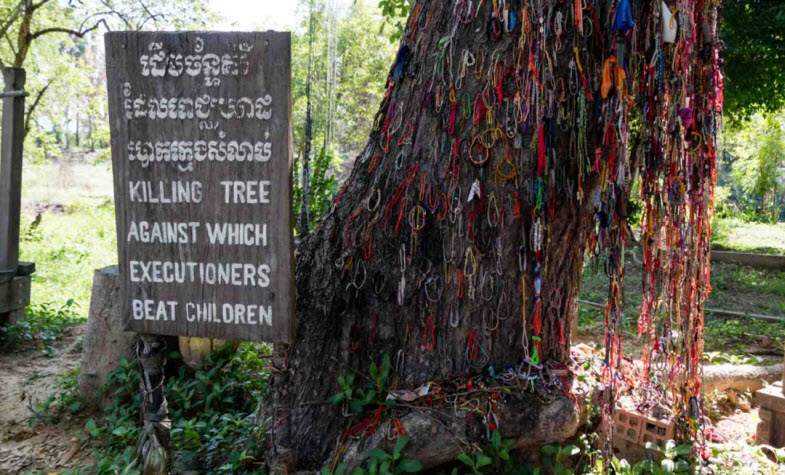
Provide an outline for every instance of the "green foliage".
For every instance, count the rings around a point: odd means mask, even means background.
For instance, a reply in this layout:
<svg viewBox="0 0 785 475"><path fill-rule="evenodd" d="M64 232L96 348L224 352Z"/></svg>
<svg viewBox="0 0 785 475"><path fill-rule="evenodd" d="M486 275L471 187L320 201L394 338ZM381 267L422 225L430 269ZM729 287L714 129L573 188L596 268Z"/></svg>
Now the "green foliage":
<svg viewBox="0 0 785 475"><path fill-rule="evenodd" d="M580 454L580 449L574 445L558 446L560 445L547 445L541 448L542 460L542 465L548 473L552 473L555 475L566 475L574 472L566 465L570 458Z"/></svg>
<svg viewBox="0 0 785 475"><path fill-rule="evenodd" d="M338 162L331 153L322 147L313 158L311 165L309 205L310 217L310 228L313 229L320 220L330 209L333 197L337 191L338 183L335 171L338 167ZM293 187L293 215L295 219L295 228L299 225L299 217L302 205L302 181L296 181ZM294 170L295 176L301 174L302 162L297 160Z"/></svg>
<svg viewBox="0 0 785 475"><path fill-rule="evenodd" d="M268 376L265 357L269 352L268 348L243 343L234 354L230 348L212 354L202 370L193 371L183 366L176 376L167 379L165 389L172 424L171 441L177 457L177 463L185 467L209 467L212 473L233 473L253 471L259 464L255 457L260 443L259 427L252 416L266 388ZM87 423L84 430L100 445L99 459L103 459L109 467L117 467L128 461L127 447L134 447L138 438L141 402L138 388L139 374L135 362L124 361L119 369L110 374L107 387L110 404L103 418Z"/></svg>
<svg viewBox="0 0 785 475"><path fill-rule="evenodd" d="M514 448L514 440L510 439L503 439L499 431L495 429L490 436L488 445L479 448L472 453L462 452L457 456L456 461L461 463L470 473L475 475L488 473L491 474L526 474L531 473L530 466L517 464L512 457L512 451ZM452 470L452 475L458 475L458 468Z"/></svg>
<svg viewBox="0 0 785 475"><path fill-rule="evenodd" d="M745 116L757 110L777 111L785 105L785 78L782 65L785 61L785 2L765 0L733 0L723 2L723 11L720 35L725 47L723 51L725 78L726 113L734 117Z"/></svg>
<svg viewBox="0 0 785 475"><path fill-rule="evenodd" d="M466 453L462 453L457 456L457 460L466 466L470 470L472 474L483 474L483 468L492 465L493 459L485 454L481 451L477 451L470 455Z"/></svg>
<svg viewBox="0 0 785 475"><path fill-rule="evenodd" d="M354 2L348 14L339 18L327 8L327 1L313 0L313 44L311 96L313 128L313 153L311 162L310 211L311 227L315 226L329 209L342 171L342 164L355 158L362 151L370 132L374 116L382 99L388 70L395 54L395 48L381 32L383 21L376 8L362 0ZM309 36L310 16L304 16L299 32L294 33L292 46L293 90L294 103L293 112L294 137L298 156L294 169L294 217L298 218L301 204L301 183L302 161L305 139L306 93L309 65ZM310 11L309 3L302 0L302 11Z"/></svg>
<svg viewBox="0 0 785 475"><path fill-rule="evenodd" d="M387 452L380 448L374 448L370 450L364 467L359 467L355 468L349 472L346 463L339 464L334 472L326 468L319 472L323 475L397 475L405 473L419 473L422 469L422 463L416 460L404 459L402 454L404 449L409 442L409 438L404 436L397 439L392 452Z"/></svg>
<svg viewBox="0 0 785 475"><path fill-rule="evenodd" d="M69 315L76 322L85 318L90 302L93 271L117 262L117 254L114 215L114 207L109 200L79 198L79 189L52 189L52 176L56 177L63 171L54 166L29 166L25 171L25 199L49 211L41 211L40 219L24 213L22 217L20 247L21 260L36 263L36 271L32 277L32 298L34 303L47 303L51 307L57 308L69 300L74 300ZM90 173L85 179L105 179L111 185L111 175L106 167L82 166L77 172ZM89 186L101 186L91 182Z"/></svg>
<svg viewBox="0 0 785 475"><path fill-rule="evenodd" d="M398 42L402 36L406 26L406 22L409 12L415 3L415 0L379 0L379 6L385 18L385 26L391 27L392 31L390 37L390 42Z"/></svg>
<svg viewBox="0 0 785 475"><path fill-rule="evenodd" d="M33 411L34 417L29 421L33 424L37 423L54 424L60 422L63 418L76 415L82 408L82 403L79 393L79 386L78 381L79 369L77 368L57 376L56 387L59 389L42 402L36 403Z"/></svg>
<svg viewBox="0 0 785 475"><path fill-rule="evenodd" d="M405 436L398 438L391 454L379 448L375 448L369 451L369 455L368 468L366 472L369 475L395 475L403 473L416 473L422 470L422 464L418 461L407 459L403 459L402 454L405 447L409 442L409 438Z"/></svg>
<svg viewBox="0 0 785 475"><path fill-rule="evenodd" d="M339 392L334 395L331 400L335 404L347 404L351 411L356 414L362 414L368 407L375 406L392 404L394 402L386 400L389 387L389 382L391 371L391 361L388 353L383 353L381 366L372 361L369 369L370 377L365 388L355 388L355 374L339 375L337 379L339 387Z"/></svg>
<svg viewBox="0 0 785 475"><path fill-rule="evenodd" d="M32 38L27 54L20 55L19 30L22 23L21 17L14 18L13 13L24 0L0 0L0 28L8 26L7 30L0 31L0 66L8 66L20 62L27 72L27 89L31 94L28 104L33 105L41 93L41 98L30 118L31 129L25 144L26 159L39 163L48 158L64 158L67 152L73 150L92 150L108 147L108 128L103 60L99 46L102 31L151 29L158 30L203 30L207 23L218 18L207 7L207 0L170 0L142 6L135 0L114 0L110 2L99 0L30 2L42 5L34 10L31 20L31 31L35 33L43 31L48 32ZM72 32L81 32L96 25L100 27L82 38ZM7 25L6 19L13 20Z"/></svg>
<svg viewBox="0 0 785 475"><path fill-rule="evenodd" d="M720 181L721 189L717 209L718 215L722 217L735 217L740 215L743 219L751 221L775 222L785 219L785 113L781 112L777 114L757 114L724 132L723 139L725 152L720 159Z"/></svg>
<svg viewBox="0 0 785 475"><path fill-rule="evenodd" d="M705 337L707 346L718 346L717 342L721 341L723 346L728 349L734 349L742 354L746 354L751 344L757 341L766 340L771 342L772 349L782 349L782 343L785 339L785 326L780 322L771 322L752 319L709 319L705 326Z"/></svg>
<svg viewBox="0 0 785 475"><path fill-rule="evenodd" d="M777 223L756 223L734 218L715 218L712 223L712 237L713 245L725 249L743 252L750 252L764 254L785 255L785 242L782 238L785 234L785 222Z"/></svg>
<svg viewBox="0 0 785 475"><path fill-rule="evenodd" d="M766 359L752 355L743 355L731 354L720 351L709 351L704 353L703 357L703 361L710 364L722 364L745 365L761 365Z"/></svg>
<svg viewBox="0 0 785 475"><path fill-rule="evenodd" d="M644 471L653 475L678 474L689 474L693 472L692 466L696 463L690 459L693 449L691 445L678 445L673 441L667 441L663 447L657 445L650 442L646 444L646 449L657 454L658 462L651 459L646 460L641 463L641 467Z"/></svg>
<svg viewBox="0 0 785 475"><path fill-rule="evenodd" d="M706 305L707 309L718 309L785 317L785 272L760 269L713 261L711 271L712 292ZM725 358L741 361L753 346L776 352L780 352L785 341L785 326L782 322L748 318L729 318L725 315L713 314L710 310L706 312L704 340L706 352L723 352ZM622 321L626 354L636 354L639 350L636 342L637 332L637 313L641 300L641 281L642 263L638 249L630 249L627 254L624 285L625 303L628 313ZM601 260L590 259L584 269L580 295L581 300L603 304L607 296L607 279L602 268ZM604 327L604 316L602 309L586 304L580 304L577 323L581 337L589 336L594 342L602 342ZM770 229L780 229L781 225L764 225Z"/></svg>
<svg viewBox="0 0 785 475"><path fill-rule="evenodd" d="M0 327L0 348L4 351L13 351L26 344L35 343L39 349L48 355L53 356L53 344L60 335L77 321L76 303L73 299L69 299L62 306L55 306L51 304L34 304L27 307L23 318L16 322Z"/></svg>

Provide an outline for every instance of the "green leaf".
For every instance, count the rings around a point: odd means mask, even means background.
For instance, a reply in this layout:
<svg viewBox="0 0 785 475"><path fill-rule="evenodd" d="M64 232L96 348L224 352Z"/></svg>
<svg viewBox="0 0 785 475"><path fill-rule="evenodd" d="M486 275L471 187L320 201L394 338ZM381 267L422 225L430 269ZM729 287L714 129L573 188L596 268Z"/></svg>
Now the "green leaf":
<svg viewBox="0 0 785 475"><path fill-rule="evenodd" d="M382 460L388 458L388 455L385 451L380 448L373 448L368 452L368 456L373 459Z"/></svg>
<svg viewBox="0 0 785 475"><path fill-rule="evenodd" d="M476 466L477 468L489 465L493 463L493 461L491 458L484 454L481 454L477 455L477 462Z"/></svg>
<svg viewBox="0 0 785 475"><path fill-rule="evenodd" d="M395 454L400 454L408 443L410 439L406 436L403 436L397 439L393 452Z"/></svg>
<svg viewBox="0 0 785 475"><path fill-rule="evenodd" d="M692 446L688 445L680 445L676 447L675 447L674 451L677 456L689 456L692 452Z"/></svg>
<svg viewBox="0 0 785 475"><path fill-rule="evenodd" d="M376 391L372 389L365 394L364 399L365 403L368 404L372 403L376 398Z"/></svg>
<svg viewBox="0 0 785 475"><path fill-rule="evenodd" d="M422 471L422 463L417 460L405 459L400 462L399 467L400 470L405 473L416 473Z"/></svg>
<svg viewBox="0 0 785 475"><path fill-rule="evenodd" d="M91 437L98 437L99 434L100 436L100 430L97 425L94 419L92 418L91 418L86 422L85 427L86 431L88 432Z"/></svg>
<svg viewBox="0 0 785 475"><path fill-rule="evenodd" d="M365 406L364 401L355 399L351 401L350 406L351 410L355 413L359 413L363 412L364 404Z"/></svg>
<svg viewBox="0 0 785 475"><path fill-rule="evenodd" d="M499 431L495 430L492 434L491 439L491 443L493 448L498 450L501 446L501 436Z"/></svg>
<svg viewBox="0 0 785 475"><path fill-rule="evenodd" d="M457 457L457 459L465 465L469 467L474 467L474 462L470 456L468 454L464 453L460 453Z"/></svg>
<svg viewBox="0 0 785 475"><path fill-rule="evenodd" d="M546 445L541 448L541 453L545 455L553 455L557 452L557 448L555 446L551 445Z"/></svg>

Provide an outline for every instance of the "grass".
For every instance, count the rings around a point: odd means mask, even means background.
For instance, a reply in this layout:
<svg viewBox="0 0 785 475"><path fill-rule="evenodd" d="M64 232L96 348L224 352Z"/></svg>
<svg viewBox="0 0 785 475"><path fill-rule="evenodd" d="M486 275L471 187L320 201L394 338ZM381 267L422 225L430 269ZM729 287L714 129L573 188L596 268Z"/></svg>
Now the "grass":
<svg viewBox="0 0 785 475"><path fill-rule="evenodd" d="M106 182L111 185L111 176L106 165L88 166L74 166L70 173L58 172L59 166L48 164L28 167L24 170L23 210L20 234L20 259L36 263L36 271L32 278L32 293L31 300L33 304L45 304L58 308L70 301L77 317L86 318L89 307L93 270L117 263L113 204L111 198L111 189L107 190L101 183Z"/></svg>
<svg viewBox="0 0 785 475"><path fill-rule="evenodd" d="M751 223L732 218L715 219L713 223L713 244L717 247L724 249L737 251L781 255L785 255L785 223L768 224L764 223Z"/></svg>
<svg viewBox="0 0 785 475"><path fill-rule="evenodd" d="M3 351L10 351L20 347L34 345L49 355L52 351L52 345L68 328L85 320L89 310L93 270L117 263L113 202L111 198L111 173L107 164L77 164L63 162L38 165L25 164L20 233L20 260L36 263L36 271L32 276L31 305L26 309L24 318L0 329L0 343Z"/></svg>
<svg viewBox="0 0 785 475"><path fill-rule="evenodd" d="M785 318L785 272L759 270L733 264L713 263L712 268L712 292L706 308L711 308L777 316ZM749 358L752 353L780 355L785 344L785 323L743 318L727 318L707 313L705 327L705 348L715 360L729 360L762 363L768 363L770 359ZM640 249L630 249L628 253L625 268L625 283L624 288L627 312L623 327L628 355L637 355L637 317L641 299L641 278ZM607 297L607 278L595 262L589 262L584 271L580 299L604 304ZM602 310L581 304L579 315L579 334L584 339L599 341L602 335L603 323Z"/></svg>

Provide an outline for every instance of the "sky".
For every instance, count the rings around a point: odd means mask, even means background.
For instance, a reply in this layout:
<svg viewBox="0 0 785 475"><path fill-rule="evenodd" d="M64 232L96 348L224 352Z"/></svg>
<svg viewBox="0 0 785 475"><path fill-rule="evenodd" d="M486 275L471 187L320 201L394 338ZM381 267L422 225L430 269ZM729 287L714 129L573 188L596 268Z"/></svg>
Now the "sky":
<svg viewBox="0 0 785 475"><path fill-rule="evenodd" d="M212 9L225 17L223 21L215 26L215 30L238 31L261 30L271 29L289 31L296 29L301 22L301 18L307 13L297 6L301 3L296 0L210 0L210 5ZM342 9L351 4L351 0L335 0L337 7Z"/></svg>

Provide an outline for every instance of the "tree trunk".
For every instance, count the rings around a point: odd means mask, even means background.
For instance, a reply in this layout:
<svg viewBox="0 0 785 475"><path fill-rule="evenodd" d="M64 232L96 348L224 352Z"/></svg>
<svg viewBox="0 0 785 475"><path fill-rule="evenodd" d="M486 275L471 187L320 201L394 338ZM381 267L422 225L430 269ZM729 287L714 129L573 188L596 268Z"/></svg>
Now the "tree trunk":
<svg viewBox="0 0 785 475"><path fill-rule="evenodd" d="M629 175L627 116L631 73L626 82L619 70L610 73L610 85L601 84L607 59L627 48L631 70L638 68L645 49L632 31L611 32L612 2L514 1L503 2L418 1L412 11L369 142L320 227L300 244L297 255L297 337L292 347L277 347L279 358L270 397L261 412L269 426L272 441L269 457L273 468L314 469L340 455L357 429L357 419L371 420L360 431L378 439L385 427L418 435L410 451L418 455L448 426L462 444L480 444L494 427L521 446L527 438L540 444L564 440L576 431L579 411L570 393L569 352L571 331L585 252L607 251L606 268L612 280L609 309L612 321L620 319L620 287ZM394 389L414 389L432 381L446 392L476 392L463 386L476 375L536 375L533 392L511 384L511 391L481 390L489 399L484 422L475 420L478 411L455 408L446 403L430 409L399 404L396 409L379 409L383 423L366 414L350 420L329 399L339 391L337 376L357 373L356 386L364 386L372 363L379 364L385 352L395 361L392 380ZM641 2L633 20L650 29L658 26L660 2ZM440 464L461 451L460 444L445 443L448 448L431 462ZM433 416L439 412L452 414L447 422ZM613 325L609 327L608 342L615 341ZM543 420L537 413L560 415Z"/></svg>
<svg viewBox="0 0 785 475"><path fill-rule="evenodd" d="M96 270L94 274L90 307L86 333L82 352L79 379L80 395L87 406L91 408L103 407L104 402L102 389L107 382L109 374L119 367L123 358L132 359L137 339L136 333L124 331L124 318L120 295L120 279L117 265Z"/></svg>

